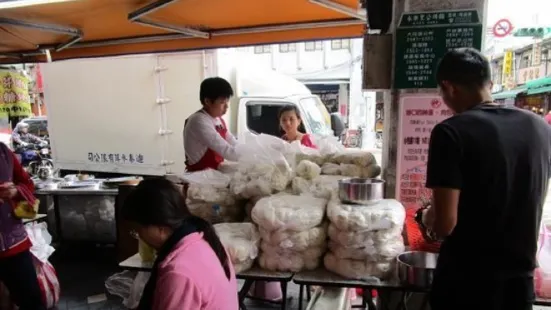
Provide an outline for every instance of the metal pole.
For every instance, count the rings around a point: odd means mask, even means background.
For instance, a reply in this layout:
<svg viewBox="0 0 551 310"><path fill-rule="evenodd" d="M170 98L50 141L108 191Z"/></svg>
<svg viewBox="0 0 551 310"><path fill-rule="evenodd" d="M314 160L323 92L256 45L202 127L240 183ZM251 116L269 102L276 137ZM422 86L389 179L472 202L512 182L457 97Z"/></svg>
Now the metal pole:
<svg viewBox="0 0 551 310"><path fill-rule="evenodd" d="M29 28L41 30L55 33L64 34L75 36L81 36L82 32L79 29L51 24L46 24L29 22L10 18L0 17L0 24Z"/></svg>
<svg viewBox="0 0 551 310"><path fill-rule="evenodd" d="M365 22L367 21L367 17L363 14L361 14L353 9L347 6L334 2L330 0L310 0L310 2L321 6L338 12L363 21Z"/></svg>
<svg viewBox="0 0 551 310"><path fill-rule="evenodd" d="M139 18L158 10L171 4L178 0L160 0L147 5L128 14L128 20L133 21L134 21Z"/></svg>
<svg viewBox="0 0 551 310"><path fill-rule="evenodd" d="M154 22L154 21L138 18L133 21L136 23L152 27L161 29L186 35L199 38L210 39L210 33L202 31L186 27L180 27L159 22Z"/></svg>

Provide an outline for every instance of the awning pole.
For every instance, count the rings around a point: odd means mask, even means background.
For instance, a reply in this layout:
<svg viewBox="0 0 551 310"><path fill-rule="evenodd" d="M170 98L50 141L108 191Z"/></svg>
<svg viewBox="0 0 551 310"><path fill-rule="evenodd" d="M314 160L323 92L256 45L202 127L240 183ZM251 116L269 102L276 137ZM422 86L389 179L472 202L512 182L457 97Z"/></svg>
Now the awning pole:
<svg viewBox="0 0 551 310"><path fill-rule="evenodd" d="M82 35L82 32L78 29L70 27L56 25L50 24L36 23L19 20L10 18L0 17L0 24L15 26L36 29L60 34L64 34L74 36Z"/></svg>
<svg viewBox="0 0 551 310"><path fill-rule="evenodd" d="M330 0L310 0L311 3L330 9L349 16L363 21L367 23L367 18L365 14L362 14L349 7L335 2Z"/></svg>
<svg viewBox="0 0 551 310"><path fill-rule="evenodd" d="M190 36L199 38L210 39L210 33L187 27L181 27L154 21L139 18L134 20L134 23L136 23L148 26L182 34Z"/></svg>
<svg viewBox="0 0 551 310"><path fill-rule="evenodd" d="M128 14L128 20L133 21L134 21L139 18L151 13L164 7L169 5L178 0L160 0L149 4Z"/></svg>

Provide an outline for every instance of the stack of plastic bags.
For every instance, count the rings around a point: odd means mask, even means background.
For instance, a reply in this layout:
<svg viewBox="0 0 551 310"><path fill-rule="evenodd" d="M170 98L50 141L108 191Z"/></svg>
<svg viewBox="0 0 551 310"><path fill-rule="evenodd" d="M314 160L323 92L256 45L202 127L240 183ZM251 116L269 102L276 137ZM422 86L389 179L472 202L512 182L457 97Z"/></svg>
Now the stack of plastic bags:
<svg viewBox="0 0 551 310"><path fill-rule="evenodd" d="M212 169L208 169L203 171L188 173L184 174L181 178L188 184L186 203L191 213L212 223L229 222L241 221L244 216L244 208L242 203L236 199L229 189L230 177L218 171Z"/></svg>
<svg viewBox="0 0 551 310"><path fill-rule="evenodd" d="M259 262L260 267L268 270L297 272L303 270L311 270L317 268L326 249L326 227L322 224L326 208L327 200L318 198L308 195L297 196L284 193L262 198L257 202L252 211L252 219L259 227L261 239Z"/></svg>
<svg viewBox="0 0 551 310"><path fill-rule="evenodd" d="M215 224L214 227L222 243L228 252L236 273L251 269L258 254L259 236L258 230L254 224L250 223L223 223L219 224Z"/></svg>
<svg viewBox="0 0 551 310"><path fill-rule="evenodd" d="M390 277L394 269L395 258L405 250L402 235L402 230L405 219L405 209L397 200L385 199L370 205L363 206L344 204L337 200L330 201L327 209L327 213L330 223L328 231L329 240L329 250L324 259L324 264L327 269L344 277L354 279L384 279Z"/></svg>

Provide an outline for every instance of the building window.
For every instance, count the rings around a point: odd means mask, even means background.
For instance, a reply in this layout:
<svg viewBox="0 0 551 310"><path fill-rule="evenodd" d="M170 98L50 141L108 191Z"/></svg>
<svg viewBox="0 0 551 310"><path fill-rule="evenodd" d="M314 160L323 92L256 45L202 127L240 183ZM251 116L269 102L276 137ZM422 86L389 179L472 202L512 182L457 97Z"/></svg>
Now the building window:
<svg viewBox="0 0 551 310"><path fill-rule="evenodd" d="M305 42L305 51L319 51L323 50L323 42L321 41L311 41L309 42Z"/></svg>
<svg viewBox="0 0 551 310"><path fill-rule="evenodd" d="M296 44L294 43L290 43L286 44L280 44L279 47L279 51L280 53L284 53L295 52L296 50Z"/></svg>
<svg viewBox="0 0 551 310"><path fill-rule="evenodd" d="M531 58L529 54L527 56L526 54L521 57L520 64L519 68L521 69L530 67L531 65Z"/></svg>
<svg viewBox="0 0 551 310"><path fill-rule="evenodd" d="M262 54L271 53L271 45L262 45L260 46L255 46L254 51L255 54Z"/></svg>
<svg viewBox="0 0 551 310"><path fill-rule="evenodd" d="M250 47L246 46L247 47L239 47L236 49L240 52L248 52L250 51Z"/></svg>
<svg viewBox="0 0 551 310"><path fill-rule="evenodd" d="M341 39L337 40L332 40L331 43L331 47L333 50L348 49L350 46L350 39Z"/></svg>

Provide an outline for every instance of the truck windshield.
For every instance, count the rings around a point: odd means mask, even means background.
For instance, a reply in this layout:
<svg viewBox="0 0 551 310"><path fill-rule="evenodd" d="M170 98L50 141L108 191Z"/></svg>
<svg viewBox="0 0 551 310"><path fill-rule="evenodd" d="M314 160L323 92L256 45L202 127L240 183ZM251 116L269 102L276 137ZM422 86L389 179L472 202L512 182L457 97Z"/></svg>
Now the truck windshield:
<svg viewBox="0 0 551 310"><path fill-rule="evenodd" d="M313 134L317 135L324 136L332 135L331 125L330 120L330 116L326 108L323 104L318 97L309 97L300 100L300 104L304 111L303 121L306 122L311 129Z"/></svg>

